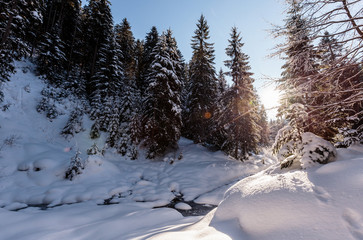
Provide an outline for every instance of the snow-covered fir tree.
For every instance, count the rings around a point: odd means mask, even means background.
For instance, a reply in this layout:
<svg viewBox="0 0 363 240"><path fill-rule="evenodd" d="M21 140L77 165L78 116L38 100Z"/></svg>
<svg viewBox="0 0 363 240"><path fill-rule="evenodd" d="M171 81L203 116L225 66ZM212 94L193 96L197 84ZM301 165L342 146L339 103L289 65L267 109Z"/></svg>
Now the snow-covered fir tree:
<svg viewBox="0 0 363 240"><path fill-rule="evenodd" d="M13 60L19 60L23 57L25 57L32 52L33 44L43 19L41 12L41 5L39 0L31 1L20 1L12 0L10 1L1 1L0 6L0 80L0 84L9 79L11 73L13 73L15 69L13 65ZM0 91L0 101L1 99L1 89Z"/></svg>
<svg viewBox="0 0 363 240"><path fill-rule="evenodd" d="M226 49L226 53L231 59L225 61L225 65L231 70L225 73L232 77L233 85L226 91L222 97L222 107L218 115L218 125L224 135L224 141L222 144L221 148L236 159L245 160L251 152L257 152L261 128L258 123L259 119L258 114L258 105L256 99L256 95L252 84L253 80L251 76L250 67L248 61L248 56L240 50L244 44L241 41L242 39L237 31L236 26L232 28L231 38L229 41L229 45Z"/></svg>
<svg viewBox="0 0 363 240"><path fill-rule="evenodd" d="M193 55L189 65L190 77L190 83L188 89L189 92L186 109L187 109L184 127L183 134L198 143L207 141L210 136L211 128L213 128L212 120L213 118L215 106L218 95L218 85L214 65L214 49L212 43L207 42L210 37L209 34L209 27L205 18L202 14L197 24L197 29L195 30L195 34L192 39L192 43Z"/></svg>
<svg viewBox="0 0 363 240"><path fill-rule="evenodd" d="M69 179L71 181L78 175L82 174L82 172L84 169L84 163L81 158L80 155L81 153L78 149L76 153L71 159L71 160L70 164L65 173L65 179Z"/></svg>
<svg viewBox="0 0 363 240"><path fill-rule="evenodd" d="M221 68L218 74L218 91L221 97L224 94L228 87L227 84L227 82L225 77L225 73L223 72L222 68Z"/></svg>
<svg viewBox="0 0 363 240"><path fill-rule="evenodd" d="M82 107L81 106L77 104L77 105L75 108L71 113L66 125L61 132L61 135L65 137L67 139L74 136L76 134L80 132L85 130L83 127L83 116L84 112Z"/></svg>
<svg viewBox="0 0 363 240"><path fill-rule="evenodd" d="M260 134L259 144L263 146L268 146L269 144L269 128L267 116L266 111L264 105L259 103L258 116L259 116L258 125L260 126L261 130Z"/></svg>
<svg viewBox="0 0 363 240"><path fill-rule="evenodd" d="M125 78L123 81L123 91L121 92L120 103L120 117L119 134L120 138L115 147L116 147L121 154L124 155L131 151L135 143L132 140L132 120L140 110L136 108L137 104L138 94L136 87L135 81L131 79Z"/></svg>
<svg viewBox="0 0 363 240"><path fill-rule="evenodd" d="M105 0L90 0L88 4L84 7L83 11L82 24L84 39L84 44L83 65L86 82L87 92L90 96L95 90L94 85L91 80L93 76L99 71L99 64L100 60L98 58L104 55L99 53L100 50L110 49L109 43L110 45L112 43L113 29L113 19L111 14L110 5L109 1ZM98 65L96 68L96 63Z"/></svg>
<svg viewBox="0 0 363 240"><path fill-rule="evenodd" d="M66 61L64 50L64 45L63 41L59 38L58 31L59 31L56 25L54 28L44 34L43 39L40 41L38 51L39 51L37 59L37 69L39 74L44 75L47 80L52 84L57 87L61 86L64 82L64 69L63 67Z"/></svg>
<svg viewBox="0 0 363 240"><path fill-rule="evenodd" d="M146 90L146 96L144 100L143 123L145 125L144 132L144 143L148 150L147 153L147 158L154 158L163 154L169 148L175 148L180 137L181 119L180 96L181 84L176 71L180 62L175 59L176 55L178 57L175 39L171 35L170 31L166 34L164 33L160 38L152 53L154 60L152 64L148 80L148 87Z"/></svg>
<svg viewBox="0 0 363 240"><path fill-rule="evenodd" d="M115 34L116 40L119 46L120 54L120 61L122 65L121 66L124 72L124 77L129 79L133 81L135 81L135 40L129 23L126 18L124 18L121 24L117 24L115 27Z"/></svg>
<svg viewBox="0 0 363 240"><path fill-rule="evenodd" d="M157 43L159 38L159 34L156 27L154 25L146 36L145 39L143 55L143 67L140 80L137 84L138 88L140 91L141 96L144 96L144 93L147 87L147 80L150 68L151 65L154 59L152 54L153 50Z"/></svg>

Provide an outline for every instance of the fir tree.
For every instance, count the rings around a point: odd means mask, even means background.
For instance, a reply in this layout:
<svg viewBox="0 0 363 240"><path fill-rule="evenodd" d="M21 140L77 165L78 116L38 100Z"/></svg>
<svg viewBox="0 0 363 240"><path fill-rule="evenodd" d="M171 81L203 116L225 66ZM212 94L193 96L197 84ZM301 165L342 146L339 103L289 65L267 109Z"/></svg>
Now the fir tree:
<svg viewBox="0 0 363 240"><path fill-rule="evenodd" d="M143 78L144 77L145 65L143 57L144 51L144 42L139 40L137 40L135 46L135 75L136 87L139 93L142 94L141 91L142 88L144 88L144 82L145 82Z"/></svg>
<svg viewBox="0 0 363 240"><path fill-rule="evenodd" d="M109 147L115 147L120 138L120 111L119 113L120 107L119 108L120 103L119 98L109 97L107 102L106 105L110 106L109 121L107 132L109 133L108 137L106 141Z"/></svg>
<svg viewBox="0 0 363 240"><path fill-rule="evenodd" d="M218 91L221 97L224 94L227 89L228 88L226 79L225 78L225 74L222 69L223 68L221 68L218 74Z"/></svg>
<svg viewBox="0 0 363 240"><path fill-rule="evenodd" d="M190 75L189 94L187 102L187 114L185 125L184 134L188 137L194 140L194 142L198 143L207 141L212 127L212 118L218 94L217 80L215 76L214 59L214 53L213 44L207 42L209 38L209 27L203 15L199 19L192 41L193 56L189 66Z"/></svg>
<svg viewBox="0 0 363 240"><path fill-rule="evenodd" d="M152 54L153 50L157 43L159 38L159 35L156 27L154 26L153 26L150 31L145 38L144 48L142 61L143 63L143 67L140 80L137 84L138 88L140 91L141 96L144 96L144 93L147 87L147 80L150 68L151 65L154 59Z"/></svg>
<svg viewBox="0 0 363 240"><path fill-rule="evenodd" d="M67 140L69 137L73 137L76 134L80 132L85 130L83 127L83 110L78 104L76 107L71 113L66 125L63 129L61 133L61 135L65 137Z"/></svg>
<svg viewBox="0 0 363 240"><path fill-rule="evenodd" d="M270 133L269 132L269 128L268 124L266 111L264 105L260 105L259 109L258 110L259 119L258 124L261 130L260 134L259 144L263 146L268 146L269 144L269 137Z"/></svg>
<svg viewBox="0 0 363 240"><path fill-rule="evenodd" d="M74 157L71 158L71 161L69 166L65 173L65 179L69 179L71 181L78 175L80 175L84 169L85 166L84 165L80 156L81 153L78 149Z"/></svg>
<svg viewBox="0 0 363 240"><path fill-rule="evenodd" d="M147 95L144 101L143 123L145 123L144 142L148 149L148 158L154 158L163 154L168 148L177 146L177 142L180 137L181 120L180 97L181 84L179 78L178 80L176 69L180 63L174 58L178 56L177 52L175 39L171 36L171 32L169 30L168 33L161 36L158 43L153 51L153 56L154 60L151 66L151 70L148 80L149 85L146 91Z"/></svg>
<svg viewBox="0 0 363 240"><path fill-rule="evenodd" d="M44 75L47 80L52 84L57 87L61 86L63 83L64 70L63 66L66 61L66 58L64 52L64 45L63 41L59 38L58 31L58 27L54 27L50 32L45 33L43 38L39 44L39 51L37 59L37 69L40 75Z"/></svg>
<svg viewBox="0 0 363 240"><path fill-rule="evenodd" d="M87 91L88 95L92 95L95 90L95 86L92 81L92 77L100 71L100 57L105 57L105 53L99 53L100 50L105 51L107 48L107 51L111 49L110 44L112 43L113 31L113 21L111 13L109 1L105 0L90 0L88 5L84 7L83 19L82 24L84 39L85 39L84 44L85 45L84 50L83 62L87 87Z"/></svg>
<svg viewBox="0 0 363 240"><path fill-rule="evenodd" d="M225 61L225 65L231 70L225 74L227 74L232 77L233 84L225 93L222 98L223 108L218 119L219 121L219 126L222 127L225 134L225 140L221 148L236 159L245 160L251 152L257 152L258 143L260 139L260 127L258 123L256 96L252 85L253 81L251 77L250 67L248 63L248 56L241 51L243 44L241 41L240 33L237 33L237 30L234 26L232 29L231 38L229 41L229 45L226 49L226 53L231 59Z"/></svg>
<svg viewBox="0 0 363 240"><path fill-rule="evenodd" d="M134 80L135 78L135 40L132 33L130 24L129 23L125 17L122 21L122 23L115 26L115 32L116 40L119 46L120 50L120 61L122 65L121 66L124 71L125 78L131 79Z"/></svg>
<svg viewBox="0 0 363 240"><path fill-rule="evenodd" d="M2 1L0 4L0 84L9 79L10 74L14 72L15 69L13 65L13 60L19 60L23 57L25 57L32 51L32 43L42 21L41 4L39 0L31 1L22 1L13 0L9 1Z"/></svg>

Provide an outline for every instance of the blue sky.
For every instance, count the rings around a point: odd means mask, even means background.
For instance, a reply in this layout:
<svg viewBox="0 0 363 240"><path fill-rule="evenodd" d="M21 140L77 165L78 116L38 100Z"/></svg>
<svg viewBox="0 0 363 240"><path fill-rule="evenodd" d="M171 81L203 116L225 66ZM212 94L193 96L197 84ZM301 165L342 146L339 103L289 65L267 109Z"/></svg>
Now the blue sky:
<svg viewBox="0 0 363 240"><path fill-rule="evenodd" d="M279 77L281 72L280 68L283 62L276 58L270 59L266 56L272 53L272 48L278 43L269 34L267 30L272 28L271 24L281 25L284 18L283 12L285 7L282 0L136 0L130 1L111 0L111 8L115 24L120 23L122 19L126 17L131 25L135 38L140 39L144 39L146 35L150 30L152 26L156 26L160 34L167 29L171 28L178 43L178 45L186 61L189 61L192 55L192 50L190 46L191 40L196 28L196 24L202 13L205 17L210 27L210 42L214 43L216 59L215 64L217 73L221 67L225 70L227 70L224 66L223 61L227 59L225 52L232 26L236 26L241 33L242 39L244 43L243 51L250 56L250 63L255 80L255 86L261 95L268 95L275 94L272 90L267 91L264 86L265 81L264 76L275 77ZM270 104L275 100L261 96L262 100L265 105Z"/></svg>

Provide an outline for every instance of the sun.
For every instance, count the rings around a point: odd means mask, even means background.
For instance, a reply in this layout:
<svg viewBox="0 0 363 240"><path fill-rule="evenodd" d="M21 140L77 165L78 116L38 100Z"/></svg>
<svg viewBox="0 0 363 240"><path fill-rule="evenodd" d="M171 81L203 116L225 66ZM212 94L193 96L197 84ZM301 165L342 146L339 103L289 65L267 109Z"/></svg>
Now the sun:
<svg viewBox="0 0 363 240"><path fill-rule="evenodd" d="M276 108L279 106L280 102L280 92L276 90L275 91L275 87L271 85L265 87L259 92L261 102L264 106L267 112L269 119L274 119L277 112Z"/></svg>

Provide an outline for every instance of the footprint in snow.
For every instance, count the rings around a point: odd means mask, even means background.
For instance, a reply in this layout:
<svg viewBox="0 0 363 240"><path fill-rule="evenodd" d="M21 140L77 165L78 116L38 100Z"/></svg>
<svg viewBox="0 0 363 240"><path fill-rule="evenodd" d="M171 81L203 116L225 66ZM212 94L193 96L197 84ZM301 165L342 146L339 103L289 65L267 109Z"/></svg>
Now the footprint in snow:
<svg viewBox="0 0 363 240"><path fill-rule="evenodd" d="M329 203L332 199L331 195L323 188L318 186L315 186L314 189L314 193L318 200L319 200L323 203Z"/></svg>
<svg viewBox="0 0 363 240"><path fill-rule="evenodd" d="M353 210L353 209L348 208L344 210L343 215L343 219L346 221L348 229L349 229L354 238L358 240L362 240L363 238L363 228L362 219L359 213Z"/></svg>

